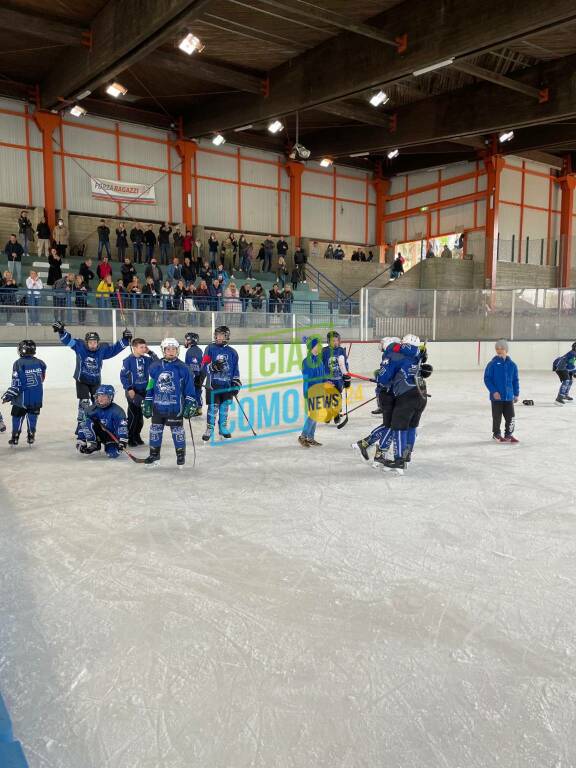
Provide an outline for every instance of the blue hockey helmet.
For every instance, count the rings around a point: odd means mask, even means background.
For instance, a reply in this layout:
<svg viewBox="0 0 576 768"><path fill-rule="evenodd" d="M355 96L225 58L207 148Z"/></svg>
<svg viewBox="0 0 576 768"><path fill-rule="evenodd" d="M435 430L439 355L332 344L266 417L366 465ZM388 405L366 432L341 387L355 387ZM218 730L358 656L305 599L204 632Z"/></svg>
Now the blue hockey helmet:
<svg viewBox="0 0 576 768"><path fill-rule="evenodd" d="M107 407L112 404L115 396L115 388L111 385L100 385L95 393L95 401L98 406L103 407ZM100 398L104 399L105 402L100 402Z"/></svg>

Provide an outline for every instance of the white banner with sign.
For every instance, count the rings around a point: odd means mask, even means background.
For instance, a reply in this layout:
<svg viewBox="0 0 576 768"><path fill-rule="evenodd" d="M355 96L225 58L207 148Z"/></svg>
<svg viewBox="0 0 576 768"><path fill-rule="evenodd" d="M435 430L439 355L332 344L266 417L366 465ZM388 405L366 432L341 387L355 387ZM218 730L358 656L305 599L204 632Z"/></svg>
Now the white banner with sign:
<svg viewBox="0 0 576 768"><path fill-rule="evenodd" d="M94 198L126 202L137 202L140 204L156 204L155 189L154 185L150 185L131 182L125 182L91 177L91 191Z"/></svg>

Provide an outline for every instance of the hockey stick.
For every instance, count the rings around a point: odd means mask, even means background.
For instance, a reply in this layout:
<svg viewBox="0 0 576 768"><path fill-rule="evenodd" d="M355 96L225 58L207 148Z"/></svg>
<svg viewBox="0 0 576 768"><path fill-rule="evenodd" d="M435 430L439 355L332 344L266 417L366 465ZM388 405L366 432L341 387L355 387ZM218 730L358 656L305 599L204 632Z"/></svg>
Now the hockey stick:
<svg viewBox="0 0 576 768"><path fill-rule="evenodd" d="M247 416L237 396L238 395L234 395L234 399L235 399L242 414L243 415L246 422L250 428L252 432L253 436L257 436L257 434L254 430L252 425Z"/></svg>
<svg viewBox="0 0 576 768"><path fill-rule="evenodd" d="M360 408L372 402L378 398L376 396L355 407L346 413L346 420L337 425L337 429L341 429L347 424L349 415Z"/></svg>
<svg viewBox="0 0 576 768"><path fill-rule="evenodd" d="M195 467L196 461L196 453L195 442L192 428L191 419L192 418L188 418L187 421L188 421L191 438L193 450L193 464L192 469L196 468Z"/></svg>
<svg viewBox="0 0 576 768"><path fill-rule="evenodd" d="M122 321L123 322L125 326L125 330L127 330L127 321L120 292L121 291L117 291L116 294L120 310L120 314Z"/></svg>
<svg viewBox="0 0 576 768"><path fill-rule="evenodd" d="M368 377L354 373L348 372L351 377L370 382L375 383L377 384L376 379Z"/></svg>
<svg viewBox="0 0 576 768"><path fill-rule="evenodd" d="M345 410L344 419L339 423L341 424L337 424L337 428L341 428L345 426L347 424L348 420L348 389L344 389L345 403Z"/></svg>
<svg viewBox="0 0 576 768"><path fill-rule="evenodd" d="M98 427L110 437L113 442L117 445L120 451L125 453L130 459L136 463L142 464L146 462L146 458L141 458L137 457L125 448L115 435L103 426L101 422L98 422Z"/></svg>

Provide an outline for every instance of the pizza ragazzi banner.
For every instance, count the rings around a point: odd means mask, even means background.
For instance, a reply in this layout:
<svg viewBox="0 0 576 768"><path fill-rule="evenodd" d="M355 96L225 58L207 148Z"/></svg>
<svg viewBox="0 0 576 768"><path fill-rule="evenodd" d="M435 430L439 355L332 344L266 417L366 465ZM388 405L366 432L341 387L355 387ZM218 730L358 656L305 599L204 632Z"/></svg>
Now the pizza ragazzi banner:
<svg viewBox="0 0 576 768"><path fill-rule="evenodd" d="M94 198L126 202L137 202L143 204L156 204L155 189L154 185L143 184L110 180L91 177L91 191Z"/></svg>

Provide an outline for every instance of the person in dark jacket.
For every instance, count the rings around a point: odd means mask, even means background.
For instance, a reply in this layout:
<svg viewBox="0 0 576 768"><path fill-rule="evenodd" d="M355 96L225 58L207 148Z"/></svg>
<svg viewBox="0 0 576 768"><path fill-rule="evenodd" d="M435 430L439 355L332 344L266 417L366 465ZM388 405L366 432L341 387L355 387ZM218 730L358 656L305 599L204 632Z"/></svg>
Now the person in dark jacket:
<svg viewBox="0 0 576 768"><path fill-rule="evenodd" d="M170 236L172 229L165 221L159 229L158 240L160 251L160 261L163 265L167 265L169 263L170 253Z"/></svg>
<svg viewBox="0 0 576 768"><path fill-rule="evenodd" d="M272 288L269 292L268 309L269 313L273 314L276 313L280 313L282 310L282 294L280 291L278 284L274 284Z"/></svg>
<svg viewBox="0 0 576 768"><path fill-rule="evenodd" d="M278 257L282 256L282 257L286 258L288 251L288 243L282 234L277 242L277 251Z"/></svg>
<svg viewBox="0 0 576 768"><path fill-rule="evenodd" d="M118 260L121 264L124 260L128 246L128 233L124 224L122 222L116 230L116 243Z"/></svg>
<svg viewBox="0 0 576 768"><path fill-rule="evenodd" d="M56 282L62 278L62 259L55 248L51 248L48 259L49 267L47 282L47 286L53 286Z"/></svg>
<svg viewBox="0 0 576 768"><path fill-rule="evenodd" d="M87 296L87 289L84 283L84 279L82 275L78 274L75 279L74 284L74 303L77 309L78 315L78 323L81 325L85 324L86 318Z"/></svg>
<svg viewBox="0 0 576 768"><path fill-rule="evenodd" d="M9 239L5 247L5 252L8 264L8 270L11 272L16 283L20 285L21 279L21 275L22 259L24 252L22 245L18 242L15 234L12 234Z"/></svg>
<svg viewBox="0 0 576 768"><path fill-rule="evenodd" d="M121 276L124 286L128 286L132 281L134 276L137 274L134 266L129 256L125 255L123 261L121 268Z"/></svg>
<svg viewBox="0 0 576 768"><path fill-rule="evenodd" d="M134 263L142 263L142 258L144 238L144 232L142 224L138 223L130 230L130 238L133 248L133 253Z"/></svg>
<svg viewBox="0 0 576 768"><path fill-rule="evenodd" d="M48 256L50 248L51 236L50 228L44 217L42 217L36 227L37 239L37 254L39 258L41 257Z"/></svg>
<svg viewBox="0 0 576 768"><path fill-rule="evenodd" d="M400 277L404 274L404 266L403 268L404 259L400 253L398 253L396 258L393 263L391 271L391 278L392 280L396 279Z"/></svg>
<svg viewBox="0 0 576 768"><path fill-rule="evenodd" d="M555 401L557 405L562 405L573 400L570 395L573 379L576 375L576 342L574 342L568 352L561 356L556 358L553 362L552 370L556 373L561 382L559 391Z"/></svg>
<svg viewBox="0 0 576 768"><path fill-rule="evenodd" d="M222 285L219 279L215 278L212 283L209 287L210 299L210 309L213 311L220 311L222 306L222 302L223 290Z"/></svg>
<svg viewBox="0 0 576 768"><path fill-rule="evenodd" d="M219 242L214 232L212 232L209 238L208 243L210 266L212 269L216 269L217 263L217 259Z"/></svg>
<svg viewBox="0 0 576 768"><path fill-rule="evenodd" d="M205 280L201 280L198 286L194 292L194 303L196 307L199 311L204 311L208 309L210 302L210 291L207 284Z"/></svg>
<svg viewBox="0 0 576 768"><path fill-rule="evenodd" d="M253 309L259 311L262 309L263 305L264 291L263 286L258 282L254 287L252 294L252 305Z"/></svg>
<svg viewBox="0 0 576 768"><path fill-rule="evenodd" d="M271 235L268 235L266 239L263 244L264 250L264 258L262 267L262 271L266 272L270 272L272 269L272 260L274 252L274 243Z"/></svg>
<svg viewBox="0 0 576 768"><path fill-rule="evenodd" d="M337 244L336 248L334 249L333 256L334 260L344 260L345 253L341 245L342 244Z"/></svg>
<svg viewBox="0 0 576 768"><path fill-rule="evenodd" d="M177 226L174 231L172 236L173 244L173 256L179 259L182 259L184 242L184 236L181 231L179 226Z"/></svg>
<svg viewBox="0 0 576 768"><path fill-rule="evenodd" d="M157 241L156 236L152 228L152 225L149 225L144 233L144 242L146 246L146 263L150 263L154 255L154 251Z"/></svg>
<svg viewBox="0 0 576 768"><path fill-rule="evenodd" d="M65 322L65 308L68 302L66 294L72 290L73 286L73 274L69 274L64 277L61 277L54 282L53 287L53 295L54 317L55 321Z"/></svg>
<svg viewBox="0 0 576 768"><path fill-rule="evenodd" d="M180 275L178 279L182 278L186 284L193 284L196 279L196 272L193 264L190 257L186 256L184 259L184 263L180 266Z"/></svg>
<svg viewBox="0 0 576 768"><path fill-rule="evenodd" d="M307 257L305 252L302 247L296 249L294 256L294 263L298 270L298 274L299 282L306 283L306 273L305 266L307 262Z"/></svg>
<svg viewBox="0 0 576 768"><path fill-rule="evenodd" d="M514 405L519 399L519 378L517 365L511 359L508 354L509 349L507 340L501 339L495 343L496 356L487 365L484 374L484 382L490 394L493 420L493 439L500 443L516 443L520 442L513 435L515 424L515 414ZM505 421L505 432L502 438L501 427L502 416Z"/></svg>
<svg viewBox="0 0 576 768"><path fill-rule="evenodd" d="M0 305L6 314L6 325L11 326L15 325L12 321L13 309L17 304L17 294L18 288L14 280L11 272L5 271L3 280L0 283Z"/></svg>
<svg viewBox="0 0 576 768"><path fill-rule="evenodd" d="M159 267L155 258L153 258L148 266L145 271L145 278L152 278L156 292L159 296L162 285L163 279L163 273L160 267Z"/></svg>
<svg viewBox="0 0 576 768"><path fill-rule="evenodd" d="M291 288L287 285L284 290L282 295L283 307L283 312L288 313L292 312L292 306L294 298Z"/></svg>
<svg viewBox="0 0 576 768"><path fill-rule="evenodd" d="M29 255L29 246L33 241L33 231L32 224L28 216L28 212L22 209L18 222L19 241L23 247L24 255Z"/></svg>
<svg viewBox="0 0 576 768"><path fill-rule="evenodd" d="M109 259L111 259L111 254L109 238L110 234L110 229L107 225L105 220L101 218L100 223L97 229L98 239L98 259L101 260L103 250L105 250L107 254Z"/></svg>
<svg viewBox="0 0 576 768"><path fill-rule="evenodd" d="M91 268L92 266L92 260L88 257L80 266L78 274L83 278L83 285L86 291L90 291L90 285L91 281L95 278L95 275Z"/></svg>

